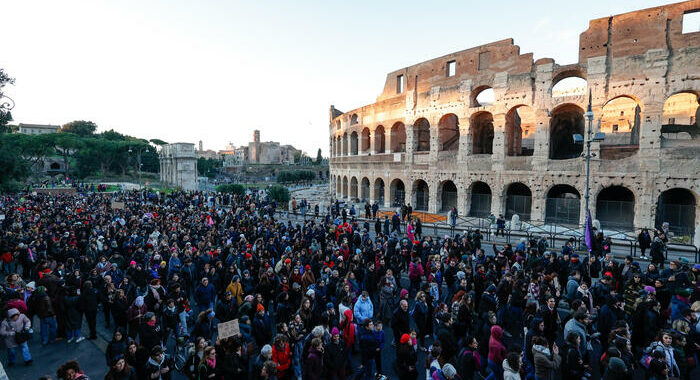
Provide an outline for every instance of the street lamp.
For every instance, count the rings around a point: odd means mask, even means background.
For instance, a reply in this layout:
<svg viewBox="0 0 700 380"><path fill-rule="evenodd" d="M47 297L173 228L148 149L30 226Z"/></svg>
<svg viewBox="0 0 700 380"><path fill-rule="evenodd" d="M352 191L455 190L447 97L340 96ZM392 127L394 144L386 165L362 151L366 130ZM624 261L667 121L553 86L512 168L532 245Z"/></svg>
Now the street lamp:
<svg viewBox="0 0 700 380"><path fill-rule="evenodd" d="M138 182L139 190L142 190L141 185L141 181L142 171L141 173L142 166L141 157L142 153L149 153L149 151L148 147L144 147L136 150L137 155L138 173ZM133 153L133 151L131 147L129 147L128 152L129 154Z"/></svg>
<svg viewBox="0 0 700 380"><path fill-rule="evenodd" d="M585 206L587 214L589 210L590 174L590 161L592 156L590 151L592 142L602 142L605 138L605 133L599 132L593 134L592 127L592 123L594 116L592 109L592 94L590 89L589 92L589 101L587 109L584 115L588 123L586 143L586 153L583 155L586 160L586 177L585 200ZM581 134L573 134L573 142L576 144L584 144L584 139Z"/></svg>

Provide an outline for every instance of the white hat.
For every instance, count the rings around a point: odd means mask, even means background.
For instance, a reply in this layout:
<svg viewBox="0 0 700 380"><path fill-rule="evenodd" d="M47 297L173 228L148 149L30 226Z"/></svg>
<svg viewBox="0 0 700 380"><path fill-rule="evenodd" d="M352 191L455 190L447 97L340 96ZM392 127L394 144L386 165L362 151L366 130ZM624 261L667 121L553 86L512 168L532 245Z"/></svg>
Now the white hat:
<svg viewBox="0 0 700 380"><path fill-rule="evenodd" d="M36 285L34 281L32 281L25 285L26 288L36 289Z"/></svg>

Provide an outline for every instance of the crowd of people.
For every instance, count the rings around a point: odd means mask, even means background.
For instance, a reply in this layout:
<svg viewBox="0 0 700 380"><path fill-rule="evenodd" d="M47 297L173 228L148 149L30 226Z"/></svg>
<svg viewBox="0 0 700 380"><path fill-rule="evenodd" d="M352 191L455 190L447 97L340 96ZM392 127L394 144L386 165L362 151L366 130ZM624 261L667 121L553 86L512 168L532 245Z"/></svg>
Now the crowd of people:
<svg viewBox="0 0 700 380"><path fill-rule="evenodd" d="M404 379L555 379L624 379L643 373L648 379L689 378L699 359L700 265L681 260L649 264L645 270L631 256L619 261L601 244L580 257L570 242L556 250L547 246L546 240L521 240L516 246L490 247L494 252L487 254L479 232L436 238L418 233L409 212L406 227L377 217L373 235L368 221L361 224L336 203L316 217L296 222L280 220L275 212L277 204L261 192L244 195L144 191L113 194L89 192L55 195L25 193L0 197L0 256L5 279L0 290L5 313L0 328L8 353L7 365L32 364L31 335L38 328L43 346L64 339L76 349L86 340L97 339L98 313L112 334L105 353L106 379L167 380L179 373L191 379L374 379L383 375ZM71 359L56 369L55 376L65 380L86 379L90 374ZM219 339L217 324L238 320L239 334ZM85 321L90 335L80 335Z"/></svg>

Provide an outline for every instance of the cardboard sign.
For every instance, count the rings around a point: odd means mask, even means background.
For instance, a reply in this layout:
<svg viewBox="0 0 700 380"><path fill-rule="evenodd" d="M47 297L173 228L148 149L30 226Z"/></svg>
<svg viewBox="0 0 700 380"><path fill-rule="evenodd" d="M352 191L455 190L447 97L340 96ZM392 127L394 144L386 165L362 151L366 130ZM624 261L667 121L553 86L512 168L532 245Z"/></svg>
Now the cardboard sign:
<svg viewBox="0 0 700 380"><path fill-rule="evenodd" d="M112 209L115 210L121 210L125 209L125 205L124 202L114 201L112 201L111 204Z"/></svg>
<svg viewBox="0 0 700 380"><path fill-rule="evenodd" d="M218 338L222 340L233 336L237 336L240 332L238 318L230 321L218 324Z"/></svg>

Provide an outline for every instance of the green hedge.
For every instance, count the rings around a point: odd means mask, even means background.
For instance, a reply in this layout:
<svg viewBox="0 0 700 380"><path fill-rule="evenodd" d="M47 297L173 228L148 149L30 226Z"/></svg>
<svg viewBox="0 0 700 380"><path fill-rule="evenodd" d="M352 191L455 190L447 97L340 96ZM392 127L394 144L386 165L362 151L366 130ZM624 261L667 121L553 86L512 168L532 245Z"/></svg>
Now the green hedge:
<svg viewBox="0 0 700 380"><path fill-rule="evenodd" d="M216 186L216 192L229 193L241 195L244 194L246 190L245 186L244 186L240 184L224 184Z"/></svg>
<svg viewBox="0 0 700 380"><path fill-rule="evenodd" d="M269 196L275 201L284 205L290 200L290 195L289 191L285 186L279 185L272 185L267 191Z"/></svg>
<svg viewBox="0 0 700 380"><path fill-rule="evenodd" d="M311 170L292 170L280 171L277 175L277 181L285 183L290 182L311 181L316 179L316 172Z"/></svg>

